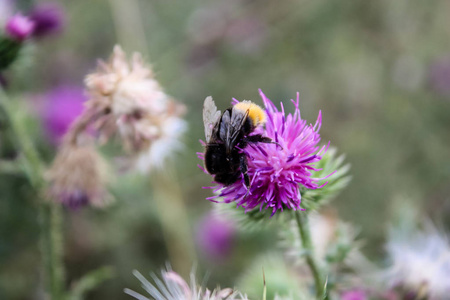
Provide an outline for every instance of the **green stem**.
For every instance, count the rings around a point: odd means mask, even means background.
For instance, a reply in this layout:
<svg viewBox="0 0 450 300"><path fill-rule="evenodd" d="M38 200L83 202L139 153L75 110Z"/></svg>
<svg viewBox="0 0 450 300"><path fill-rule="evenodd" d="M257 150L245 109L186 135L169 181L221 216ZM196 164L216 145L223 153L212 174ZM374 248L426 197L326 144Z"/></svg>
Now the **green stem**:
<svg viewBox="0 0 450 300"><path fill-rule="evenodd" d="M27 176L32 186L38 191L42 191L45 182L42 175L43 173L43 166L39 156L32 142L28 137L22 125L15 118L6 95L4 91L0 88L0 109L3 110L6 123L6 130L8 130L8 135L17 150L21 152L19 160L23 165Z"/></svg>
<svg viewBox="0 0 450 300"><path fill-rule="evenodd" d="M45 273L46 289L51 296L51 300L59 300L64 298L65 271L63 265L63 249L62 220L62 214L61 207L55 203L42 203L40 206L41 244L41 250L43 258L44 267L46 271Z"/></svg>
<svg viewBox="0 0 450 300"><path fill-rule="evenodd" d="M184 276L188 276L192 267L193 262L196 261L195 254L195 249L188 219L187 212L180 188L174 167L167 161L164 171L150 177L153 185L154 201L156 206L169 256L172 265L177 272Z"/></svg>
<svg viewBox="0 0 450 300"><path fill-rule="evenodd" d="M307 213L299 210L295 212L295 216L298 227L302 245L305 251L304 256L305 254L306 261L310 269L314 279L316 291L316 298L322 300L325 296L325 288L322 273L321 275L320 269L316 260L314 256L314 249L311 238L308 219Z"/></svg>
<svg viewBox="0 0 450 300"><path fill-rule="evenodd" d="M17 150L20 151L20 160L30 183L35 190L40 203L39 213L40 215L41 237L41 248L45 272L45 280L47 284L47 290L50 294L52 300L59 300L63 298L64 290L64 276L62 240L62 226L61 208L58 204L44 199L45 190L44 167L37 151L22 125L14 116L5 92L0 87L0 109L4 111L4 115L6 119L9 136Z"/></svg>

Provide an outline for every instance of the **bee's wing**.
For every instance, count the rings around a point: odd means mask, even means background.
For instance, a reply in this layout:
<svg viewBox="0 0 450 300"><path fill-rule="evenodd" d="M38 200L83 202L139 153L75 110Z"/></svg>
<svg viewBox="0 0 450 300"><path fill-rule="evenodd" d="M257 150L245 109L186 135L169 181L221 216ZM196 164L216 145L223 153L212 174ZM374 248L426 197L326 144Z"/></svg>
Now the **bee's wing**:
<svg viewBox="0 0 450 300"><path fill-rule="evenodd" d="M216 127L221 115L221 113L217 108L211 96L210 96L205 99L203 109L203 120L205 128L205 133L206 143L210 142L213 131Z"/></svg>
<svg viewBox="0 0 450 300"><path fill-rule="evenodd" d="M234 147L236 144L236 140L248 116L250 110L246 110L245 112L233 110L233 112L231 120L231 125L233 129L231 133L229 144L230 142L230 147Z"/></svg>
<svg viewBox="0 0 450 300"><path fill-rule="evenodd" d="M227 144L227 140L229 140L231 129L231 116L229 111L228 109L223 113L221 121L220 128L219 136L222 141L226 144Z"/></svg>
<svg viewBox="0 0 450 300"><path fill-rule="evenodd" d="M231 115L229 110L225 111L222 117L221 125L219 135L221 139L225 144L227 151L231 151L231 150L236 144L236 140L246 119L248 115L248 110L245 112L233 109Z"/></svg>

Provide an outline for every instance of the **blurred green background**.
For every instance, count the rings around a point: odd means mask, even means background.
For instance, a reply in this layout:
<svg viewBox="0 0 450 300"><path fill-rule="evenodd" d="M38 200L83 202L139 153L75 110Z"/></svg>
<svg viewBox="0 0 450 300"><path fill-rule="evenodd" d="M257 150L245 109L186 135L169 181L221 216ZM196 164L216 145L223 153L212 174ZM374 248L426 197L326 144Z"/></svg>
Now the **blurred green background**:
<svg viewBox="0 0 450 300"><path fill-rule="evenodd" d="M389 221L396 213L397 203L402 201L445 223L450 215L450 150L450 2L443 0L383 0L371 1L309 0L240 0L218 1L194 0L67 0L58 2L64 7L67 19L63 32L31 46L17 67L7 73L10 84L8 92L46 162L51 162L57 148L47 138L39 116L40 102L33 99L63 84L82 86L84 76L95 69L97 58L107 59L116 43L130 53L138 50L153 67L157 78L168 94L186 105L189 130L184 139L186 146L170 165L177 179L172 185L177 188L186 207L194 242L198 223L213 205L205 199L211 192L200 187L209 185L211 179L196 166L200 163L195 153L203 150L198 140L204 137L201 111L204 98L211 94L220 108L228 107L232 97L260 102L258 88L276 103L281 101L292 111L289 100L300 93L302 117L313 123L320 109L323 114L322 143L331 142L351 165L352 182L332 204L342 219L357 225L365 242L364 252L375 260L383 256L382 244ZM65 244L68 284L90 270L105 265L115 266L118 275L89 294L87 299L131 299L122 292L125 287L140 290L139 283L132 275L132 270L159 272L169 259L154 201L154 177L131 173L117 175L112 189L117 201L105 209L86 208L73 212L65 211ZM0 177L0 299L39 299L40 262L38 238L38 216L35 198L24 176L2 173ZM208 285L234 286L237 279L258 255L277 248L277 235L269 229L255 233L236 233L231 256L221 261L208 259L197 246L197 273L201 276L210 271ZM2 136L2 158L15 156L6 138ZM17 1L18 10L26 10L31 5L31 1Z"/></svg>

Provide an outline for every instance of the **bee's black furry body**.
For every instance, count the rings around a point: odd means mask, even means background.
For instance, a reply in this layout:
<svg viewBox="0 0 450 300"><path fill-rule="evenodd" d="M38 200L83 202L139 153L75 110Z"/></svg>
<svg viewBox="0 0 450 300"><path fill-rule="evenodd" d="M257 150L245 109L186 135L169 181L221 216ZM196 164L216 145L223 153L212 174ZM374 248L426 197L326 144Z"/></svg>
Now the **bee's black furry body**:
<svg viewBox="0 0 450 300"><path fill-rule="evenodd" d="M243 150L250 143L254 143L261 142L270 143L272 139L258 135L249 135L254 131L255 127L248 115L248 111L243 111L235 109L232 107L224 111L217 123L214 127L210 141L206 144L205 159L205 169L213 176L215 181L226 186L235 183L243 177L247 187L250 186L249 178L247 174L247 157ZM241 114L238 116L233 114Z"/></svg>
<svg viewBox="0 0 450 300"><path fill-rule="evenodd" d="M214 180L219 183L226 185L230 185L239 180L241 176L240 165L241 157L246 154L241 153L237 150L233 150L230 154L227 154L224 144L211 144L206 146L205 159L205 166L207 171L212 175L214 175Z"/></svg>

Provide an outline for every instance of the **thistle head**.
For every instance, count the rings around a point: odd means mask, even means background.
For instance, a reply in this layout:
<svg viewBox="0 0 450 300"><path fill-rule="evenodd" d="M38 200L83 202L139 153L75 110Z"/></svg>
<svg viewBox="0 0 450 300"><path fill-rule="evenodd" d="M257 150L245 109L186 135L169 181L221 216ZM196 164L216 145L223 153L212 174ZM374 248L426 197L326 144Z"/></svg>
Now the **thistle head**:
<svg viewBox="0 0 450 300"><path fill-rule="evenodd" d="M61 203L69 208L76 209L89 204L95 206L103 206L111 200L111 196L107 193L106 186L108 181L106 165L95 149L90 145L77 146L66 142L62 147L58 153L51 167L48 171L46 175L49 184L48 195L55 201Z"/></svg>
<svg viewBox="0 0 450 300"><path fill-rule="evenodd" d="M87 114L91 115L93 127L98 131L101 141L105 142L117 132L120 137L124 148L131 156L129 166L135 166L144 172L161 165L170 154L181 147L180 137L187 130L187 125L181 117L185 112L185 107L173 101L162 89L154 77L151 68L145 65L139 53L134 53L129 62L126 55L120 47L116 46L108 62L100 61L96 72L89 74L84 81L90 98L87 102Z"/></svg>
<svg viewBox="0 0 450 300"><path fill-rule="evenodd" d="M260 91L264 104L266 119L265 128L257 127L253 134L260 134L271 139L274 143L251 143L242 150L247 157L248 173L250 180L250 188L246 187L242 179L230 185L218 184L212 187L216 195L207 199L217 202L222 198L221 202L229 203L234 202L239 206L244 207L246 212L256 208L270 210L273 216L277 211L290 210L304 210L301 206L301 189L319 189L327 183L319 184L320 181L332 174L328 174L322 178L314 177L314 172L319 171L315 166L322 158L329 146L319 146L320 138L319 132L322 120L320 111L315 125L308 123L301 118L300 114L298 93L296 101L292 100L295 110L294 114L286 114L281 103L281 111ZM235 99L234 105L244 105ZM204 158L203 154L199 154L199 158Z"/></svg>

